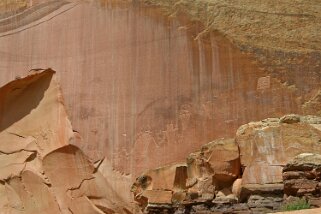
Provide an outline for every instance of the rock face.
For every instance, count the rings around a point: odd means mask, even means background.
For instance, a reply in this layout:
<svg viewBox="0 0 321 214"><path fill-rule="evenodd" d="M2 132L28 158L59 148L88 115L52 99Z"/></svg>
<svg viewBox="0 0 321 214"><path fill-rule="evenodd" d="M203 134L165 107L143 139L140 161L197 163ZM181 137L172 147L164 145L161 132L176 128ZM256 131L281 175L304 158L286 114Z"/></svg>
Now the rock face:
<svg viewBox="0 0 321 214"><path fill-rule="evenodd" d="M136 201L140 202L142 207L151 210L158 205L163 205L164 208L173 204L201 202L211 201L215 198L215 194L222 195L216 197L215 203L222 204L236 201L235 197L232 193L232 189L228 189L238 177L240 174L240 166L239 151L234 139L220 139L203 146L200 152L193 153L188 156L186 163L173 165L148 171L138 178L132 188Z"/></svg>
<svg viewBox="0 0 321 214"><path fill-rule="evenodd" d="M33 73L26 77L9 83L0 89L0 165L0 207L1 213L21 213L25 214L44 213L56 214L79 213L125 213L130 211L122 209L123 201L111 188L102 174L80 149L70 144L76 138L65 110L61 92L52 70L48 69L38 73Z"/></svg>
<svg viewBox="0 0 321 214"><path fill-rule="evenodd" d="M301 117L297 115L288 115L281 118L270 118L259 122L255 122L244 125L239 128L236 135L236 140L240 149L240 157L243 170L242 185L244 191L249 193L258 189L264 189L260 186L264 185L267 189L267 191L275 191L283 189L282 168L297 155L304 152L317 152L321 153L320 141L321 139L321 132L319 128L321 118L305 116L307 117Z"/></svg>
<svg viewBox="0 0 321 214"><path fill-rule="evenodd" d="M27 70L50 67L57 71L57 77L62 86L66 104L74 129L80 133L83 139L77 144L91 159L98 160L105 157L120 174L132 175L132 180L145 170L183 161L189 154L214 139L232 137L239 126L254 120L273 116L277 117L290 112L300 112L300 103L292 88L282 84L265 70L259 67L253 59L236 48L225 38L213 32L206 40L195 40L196 35L202 30L195 24L182 19L169 19L159 13L157 9L134 3L115 3L124 1L92 0L88 1L62 0L39 2L32 0L36 5L12 16L9 25L0 19L0 86L18 76L24 76Z"/></svg>
<svg viewBox="0 0 321 214"><path fill-rule="evenodd" d="M62 157L69 164L74 164L70 156L84 160L86 171L82 172L83 185L98 180L109 188L101 193L80 193L73 200L84 206L77 206L63 194L67 186L53 178L52 185L61 207L76 210L100 209L108 213L111 205L105 205L100 198L107 198L117 205L119 200L129 202L128 190L132 181L143 171L175 162L182 162L192 152L213 139L233 137L237 128L242 124L268 117L278 117L286 113L319 112L319 80L318 53L311 53L313 63L305 63L310 66L292 69L293 61L299 61L295 51L287 57L276 51L278 67L282 67L285 61L292 72L281 72L276 75L268 69L260 67L257 61L242 52L221 35L213 32L203 39L194 40L204 30L197 24L180 17L173 19L162 16L157 9L138 4L138 1L79 0L0 0L0 86L16 77L19 86L1 97L0 101L10 99L0 106L1 122L0 129L3 141L4 153L3 160L18 162L3 166L3 180L14 178L24 170L24 163L33 158L35 150L41 158L41 164L53 175L57 171L49 164ZM232 140L225 144L209 145L200 152L190 155L187 162L182 165L161 169L166 179L157 179L155 173L150 172L153 186L143 191L142 204L146 198L153 202L160 200L164 204L170 201L182 201L184 197L208 201L215 199L215 204L234 204L235 198L229 195L239 196L246 185L248 191L253 191L258 183L264 183L264 187L280 191L280 165L272 165L264 159L262 165L246 163L241 171L236 143ZM57 76L61 83L72 123L78 134L73 132L65 111L61 105L61 93L57 98L60 102L53 102L42 94L43 90L33 90L34 84L24 88L24 79L18 79L31 69L35 70L51 67L58 71ZM244 9L235 12L233 7L221 7L222 0L214 7L205 9L227 8L230 12L219 13L225 17L243 21L233 14L243 15ZM27 77L40 88L46 88L47 77L38 81L41 75ZM315 15L298 19L309 30L311 25L304 24L310 20L319 20ZM93 163L87 165L87 158L79 158L81 153L69 144L79 147ZM246 176L250 172L256 173L270 171L270 176ZM298 18L290 15L274 14L270 17L281 16L284 21ZM270 7L265 4L263 11L258 12L265 22L265 11L270 12ZM230 32L236 29L221 21ZM272 39L282 45L294 44ZM79 181L66 179L71 186ZM309 41L315 41L315 37L308 34ZM100 167L92 172L92 164ZM90 174L101 177L91 180ZM259 20L250 16L250 22ZM287 29L276 27L279 29L288 33ZM296 39L302 34L293 34ZM98 182L97 189L103 189ZM258 42L266 42L259 37ZM105 180L106 175L113 180ZM203 208L195 207L195 212ZM260 32L263 26L257 25ZM21 144L12 144L18 140ZM178 1L178 6L185 1ZM269 187L268 182L275 182ZM254 49L259 55L263 53ZM35 123L41 119L43 123ZM49 165L43 165L45 160ZM241 23L243 27L249 25Z"/></svg>
<svg viewBox="0 0 321 214"><path fill-rule="evenodd" d="M142 176L138 177L132 188L136 199L140 204L142 209L149 213L153 213L160 210L167 210L178 213L207 213L211 212L226 213L265 213L278 211L286 202L283 198L291 195L296 197L312 195L309 199L310 204L319 207L320 181L320 172L321 156L314 154L299 154L303 152L317 152L321 154L320 144L321 140L321 118L314 116L301 116L292 114L277 118L271 118L257 122L252 122L242 126L238 129L235 139L223 139L217 140L203 146L199 152L191 153L184 164L169 165L165 167L147 171Z"/></svg>
<svg viewBox="0 0 321 214"><path fill-rule="evenodd" d="M304 153L297 156L286 165L283 169L284 191L285 195L298 196L311 195L318 196L320 195L321 183L320 185L321 179L321 156L319 152L319 154L311 153Z"/></svg>

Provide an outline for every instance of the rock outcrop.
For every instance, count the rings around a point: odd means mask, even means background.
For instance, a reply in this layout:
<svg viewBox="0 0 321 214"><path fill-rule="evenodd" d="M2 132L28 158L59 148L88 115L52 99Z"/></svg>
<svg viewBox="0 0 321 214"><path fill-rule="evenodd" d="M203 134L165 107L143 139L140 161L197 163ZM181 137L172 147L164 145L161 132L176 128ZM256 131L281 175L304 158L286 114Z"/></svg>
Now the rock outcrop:
<svg viewBox="0 0 321 214"><path fill-rule="evenodd" d="M145 172L142 176L138 177L132 188L135 198L140 204L142 209L149 213L154 213L160 210L165 210L178 213L200 213L204 212L231 213L264 213L275 212L281 209L288 201L283 200L289 196L301 197L311 193L314 197L307 198L314 207L319 207L318 200L321 187L319 189L321 155L302 154L300 153L313 152L321 154L320 144L321 140L321 118L314 116L301 116L292 114L279 118L271 118L257 122L252 122L242 126L238 129L235 139L223 139L217 140L203 146L200 151L190 154L187 158L186 163L167 166Z"/></svg>
<svg viewBox="0 0 321 214"><path fill-rule="evenodd" d="M283 169L284 193L289 196L306 196L310 195L315 196L320 196L321 184L321 156L319 152L318 154L312 153L302 153L289 162Z"/></svg>
<svg viewBox="0 0 321 214"><path fill-rule="evenodd" d="M20 175L25 163L32 159L36 150L42 165L48 154L60 157L61 149L70 151L69 142L81 149L98 168L92 174L101 174L109 200L129 202L131 198L128 190L135 177L146 170L176 162L181 162L192 152L214 139L231 138L240 125L267 117L278 117L287 113L319 113L320 65L320 51L310 51L319 48L318 33L306 33L319 27L315 22L319 20L318 7L309 7L314 1L302 5L292 1L278 2L279 8L272 7L267 3L250 0L245 4L239 1L165 1L156 1L167 5L176 12L186 6L193 8L188 11L206 19L207 23L220 28L225 36L212 32L205 38L198 37L203 30L201 26L182 17L174 19L161 15L157 9L138 3L141 1L75 0L0 0L0 86L16 77L18 83L20 77L32 68L52 67L59 71L57 77L61 83L73 126L83 137L73 132L69 123L62 114L58 124L47 122L57 120L42 112L52 113L45 108L37 110L30 106L12 102L13 108L5 108L7 125L20 130L26 139L3 134L3 146L9 151L17 151L24 147L32 148L18 154L9 153L2 157L5 161L18 161L12 164L3 166L3 179ZM162 197L162 202L181 201L183 197L191 198L195 196L202 201L213 198L212 203L229 209L235 198L248 200L249 193L261 194L257 187L279 194L282 188L280 165L271 165L267 160L261 165L256 164L244 165L233 148L231 158L218 155L229 149L216 145L212 152L216 154L209 157L206 151L191 155L189 161L172 169L165 169L166 183L180 187L153 188L143 196L155 201ZM262 23L281 33L263 40L260 35L263 31L270 36L270 31L262 27ZM256 47L243 43L237 47L225 38L226 34L237 36L232 41L250 41ZM103 207L101 200L90 196L89 200L97 207ZM272 46L281 49L290 49L290 52L256 48ZM32 90L26 99L43 96ZM49 124L38 126L34 121L40 118ZM301 56L295 49L300 45L300 51L311 53ZM34 150L34 137L42 149ZM56 182L59 195L65 187ZM246 174L259 172L263 175L251 177ZM52 105L39 98L45 107ZM241 51L246 50L254 54L256 58ZM264 201L257 197L252 197L251 201ZM72 207L67 199L62 199L68 206ZM266 170L272 175L263 177ZM7 143L18 140L22 144ZM188 180L185 188L181 180ZM235 209L248 209L242 205ZM86 210L89 205L84 207L75 209ZM261 66L257 60L269 67ZM14 136L18 130L11 130ZM303 27L298 29L297 22ZM277 26L283 23L285 28ZM112 180L105 180L106 175ZM289 33L294 28L295 33ZM65 111L59 107L59 112Z"/></svg>
<svg viewBox="0 0 321 214"><path fill-rule="evenodd" d="M37 213L60 214L71 213L84 214L95 213L99 214L106 213L129 213L124 203L111 188L98 168L80 149L71 144L76 138L77 133L74 133L65 110L61 92L52 70L48 69L38 73L33 73L26 77L18 79L9 83L0 89L0 193L0 207L1 213L11 213L32 214Z"/></svg>
<svg viewBox="0 0 321 214"><path fill-rule="evenodd" d="M175 162L181 162L192 152L214 139L233 137L236 130L242 124L268 117L277 117L290 112L300 113L298 98L293 89L283 84L258 66L251 57L242 52L221 35L214 33L207 39L195 41L195 37L201 30L198 25L185 20L170 19L160 13L156 8L136 3L139 1L120 1L98 0L82 1L72 0L34 1L40 3L11 16L9 24L7 19L0 19L0 86L16 77L24 76L27 71L33 68L53 68L58 71L57 76L62 86L66 104L73 126L82 136L83 140L76 145L91 158L97 161L105 157L120 174L132 176L132 180L144 171ZM296 78L313 81L309 73L309 78ZM309 89L307 83L302 93Z"/></svg>
<svg viewBox="0 0 321 214"><path fill-rule="evenodd" d="M319 128L320 124L320 118L309 116L287 115L281 118L271 118L258 122L253 122L242 126L237 130L236 139L240 149L240 157L243 170L242 183L243 193L246 193L244 197L256 190L262 190L266 188L266 191L271 192L283 191L282 168L293 158L301 153L308 152L316 152L321 153L320 141L321 139L321 132Z"/></svg>

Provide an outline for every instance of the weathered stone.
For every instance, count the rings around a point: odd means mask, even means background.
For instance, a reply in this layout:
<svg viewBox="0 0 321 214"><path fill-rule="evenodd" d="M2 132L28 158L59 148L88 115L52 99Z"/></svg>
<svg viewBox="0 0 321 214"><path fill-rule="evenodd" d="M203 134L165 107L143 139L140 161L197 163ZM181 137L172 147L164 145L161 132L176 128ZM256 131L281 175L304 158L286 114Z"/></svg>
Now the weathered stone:
<svg viewBox="0 0 321 214"><path fill-rule="evenodd" d="M212 142L203 146L201 150L205 159L210 165L211 169L214 173L214 177L217 182L231 184L240 174L240 165L239 150L237 145L234 139L221 139Z"/></svg>
<svg viewBox="0 0 321 214"><path fill-rule="evenodd" d="M186 189L187 173L185 164L177 164L163 167L153 170L148 170L142 175L138 177L133 185L131 190L134 194L134 197L137 202L140 203L142 210L146 207L150 207L151 204L168 204L177 203L182 201L187 197Z"/></svg>
<svg viewBox="0 0 321 214"><path fill-rule="evenodd" d="M319 186L321 179L319 171L321 170L321 155L312 153L304 153L297 156L286 165L283 170L284 193L287 195L299 196L320 194L320 190Z"/></svg>
<svg viewBox="0 0 321 214"><path fill-rule="evenodd" d="M77 147L70 144L74 140L75 136L65 109L61 92L53 71L49 69L41 72L35 72L24 78L20 78L0 88L0 137L1 141L0 150L0 194L0 211L7 213L13 213L30 214L39 213L62 214L71 212L81 214L94 213L101 214L105 212L128 213L130 212L123 202L106 183L102 175L86 155Z"/></svg>
<svg viewBox="0 0 321 214"><path fill-rule="evenodd" d="M273 195L277 197L281 197L283 194L284 185L283 183L279 184L280 183L276 184L252 184L242 185L242 187L240 197L240 201L245 202L243 201L247 201L249 196L254 195L264 195L268 194Z"/></svg>
<svg viewBox="0 0 321 214"><path fill-rule="evenodd" d="M25 151L21 151L11 154L0 154L0 180L4 181L16 176L20 176L20 174L24 169L26 167L26 163L30 157L31 157L36 153L32 152Z"/></svg>
<svg viewBox="0 0 321 214"><path fill-rule="evenodd" d="M242 184L242 179L238 178L240 179L236 179L233 184L232 187L232 192L235 196L239 198L240 196Z"/></svg>
<svg viewBox="0 0 321 214"><path fill-rule="evenodd" d="M321 152L321 147L318 145L321 140L321 131L313 126L319 125L320 118L308 116L290 115L286 115L280 119L276 118L271 118L257 122L253 122L242 126L238 129L236 136L236 140L240 148L240 158L243 169L242 184L242 197L250 193L251 186L256 185L257 188L262 188L263 192L264 192L270 188L263 188L264 185L279 184L283 184L282 171L283 167L293 158L297 155L303 152ZM313 173L305 173L304 177L314 177ZM299 176L298 174L288 174L283 175L288 177ZM282 185L278 185L281 189Z"/></svg>
<svg viewBox="0 0 321 214"><path fill-rule="evenodd" d="M221 204L217 205L217 204L212 207L211 206L211 211L215 213L213 214L227 214L231 213L236 214L250 214L252 213L249 208L247 204L245 203L240 203L238 204Z"/></svg>
<svg viewBox="0 0 321 214"><path fill-rule="evenodd" d="M254 122L241 126L238 130L236 136L236 140L240 148L241 164L245 167L252 165L256 162L261 162L270 165L279 166L283 166L298 154L306 152L321 151L319 147L319 140L321 140L321 131L312 126L315 125L314 121L307 119L307 117L300 117L300 121L304 121L302 122L289 124L285 123L280 123L278 118L267 119L259 122Z"/></svg>
<svg viewBox="0 0 321 214"><path fill-rule="evenodd" d="M126 175L131 174L136 177L148 169L184 160L188 154L213 139L231 136L239 125L261 118L299 111L297 99L292 89L282 85L279 80L264 72L236 47L220 34L209 34L209 41L191 39L201 29L186 30L185 26L190 25L158 15L153 8L145 7L141 8L140 4L121 1L120 7L114 5L119 1L93 0L87 1L65 0L45 1L45 4L37 4L40 0L7 0L0 3L32 2L36 7L22 6L23 10L12 14L9 25L1 16L0 61L0 85L4 83L32 68L36 69L50 66L60 71L57 75L61 81L74 128L83 135L84 141L78 145L87 155L96 160L106 156L116 170ZM311 83L311 78L302 78L294 72L287 72L292 78ZM316 88L315 84L303 84L305 90L296 90L305 95L312 88ZM124 13L124 6L129 13Z"/></svg>
<svg viewBox="0 0 321 214"><path fill-rule="evenodd" d="M177 191L179 192L174 192L172 196L172 203L175 204L179 204L181 203L186 199L187 193L186 191Z"/></svg>
<svg viewBox="0 0 321 214"><path fill-rule="evenodd" d="M172 191L156 190L145 190L143 194L144 197L148 198L148 203L151 204L172 204Z"/></svg>
<svg viewBox="0 0 321 214"><path fill-rule="evenodd" d="M133 184L132 191L138 202L142 204L142 208L146 206L147 207L145 197L150 205L148 194L145 194L146 191L173 191L173 198L172 202L176 203L180 201L199 202L199 203L213 200L215 196L215 192L216 188L223 188L227 186L231 186L233 182L240 174L240 168L239 151L234 139L219 139L203 146L200 152L193 153L188 156L186 164L175 164L147 171L137 178L135 183ZM227 200L236 200L234 198ZM157 203L155 200L153 203Z"/></svg>
<svg viewBox="0 0 321 214"><path fill-rule="evenodd" d="M237 197L233 194L232 193L230 189L226 188L224 189L217 192L219 193L216 193L216 197L215 198L212 202L214 205L221 204L233 204L237 203Z"/></svg>
<svg viewBox="0 0 321 214"><path fill-rule="evenodd" d="M290 115L286 115L280 118L280 123L285 123L289 124L298 123L300 122L300 115L292 114Z"/></svg>

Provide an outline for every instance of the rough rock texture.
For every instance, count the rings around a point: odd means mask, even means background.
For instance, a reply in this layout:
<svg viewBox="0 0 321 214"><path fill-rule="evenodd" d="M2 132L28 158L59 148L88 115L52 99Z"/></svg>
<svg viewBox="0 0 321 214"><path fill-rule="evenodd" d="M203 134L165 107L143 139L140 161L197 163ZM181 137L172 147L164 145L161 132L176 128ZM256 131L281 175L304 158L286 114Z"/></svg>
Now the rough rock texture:
<svg viewBox="0 0 321 214"><path fill-rule="evenodd" d="M188 156L186 164L179 164L171 165L153 170L149 170L138 177L132 188L135 196L135 200L139 202L141 207L151 212L155 206L160 206L165 208L174 204L188 203L193 204L193 203L211 201L215 198L213 202L220 205L225 204L235 203L237 200L236 196L232 194L232 189L229 188L240 174L240 166L239 151L234 139L219 139L203 146L200 152L193 153Z"/></svg>
<svg viewBox="0 0 321 214"><path fill-rule="evenodd" d="M309 116L287 115L281 118L271 118L257 122L253 122L242 126L237 130L236 139L240 149L240 157L243 170L242 183L243 188L251 191L245 191L249 193L257 189L264 189L260 187L263 185L267 188L267 191L283 190L282 173L282 167L286 165L289 161L297 155L304 152L317 152L321 153L321 149L320 145L321 139L321 132L318 127L320 124L320 118Z"/></svg>
<svg viewBox="0 0 321 214"><path fill-rule="evenodd" d="M224 35L242 50L253 55L270 75L277 78L286 85L294 90L298 99L302 99L303 103L311 99L320 88L321 68L321 31L320 31L321 5L318 0L305 1L299 0L286 0L282 1L274 0L261 1L253 0L244 0L242 1L234 0L143 0L144 2L162 7L166 12L172 16L183 13L187 15L190 19L200 21L204 26L197 37L206 35L213 31L218 31ZM298 79L302 75L306 77ZM318 113L314 110L312 114ZM320 113L320 105L318 110Z"/></svg>
<svg viewBox="0 0 321 214"><path fill-rule="evenodd" d="M182 11L190 15L192 19L197 19L205 23L208 31L215 29L221 32L238 43L245 44L249 46L260 47L267 47L275 49L320 51L321 45L319 28L321 24L317 21L321 16L319 11L321 6L319 1L313 0L308 2L299 0L293 1L286 0L281 2L274 0L269 0L264 2L260 2L253 0L240 1L234 0L197 0L193 1L187 0L144 0L145 2L164 7L172 12L177 12ZM290 35L295 32L297 35ZM260 39L264 36L265 40Z"/></svg>
<svg viewBox="0 0 321 214"><path fill-rule="evenodd" d="M188 178L192 178L205 177L214 174L214 179L220 183L227 182L227 185L230 185L240 174L240 167L239 150L236 144L234 139L223 139L221 140L217 140L203 146L200 152L190 154L187 159L187 164Z"/></svg>
<svg viewBox="0 0 321 214"><path fill-rule="evenodd" d="M321 138L321 118L316 116L303 116L291 114L278 118L271 118L257 122L251 122L240 127L236 134L236 139L220 139L204 145L199 152L192 153L187 157L186 164L175 164L153 170L149 170L138 177L132 188L136 200L144 211L148 213L166 212L185 213L265 213L279 211L289 201L284 201L284 193L286 198L291 195L298 197L306 196L312 207L320 207L320 187L319 189L321 156L314 154L306 154L297 155L303 152L321 152L320 146Z"/></svg>
<svg viewBox="0 0 321 214"><path fill-rule="evenodd" d="M27 70L50 67L58 71L57 76L61 83L66 103L74 129L80 133L83 139L76 144L94 161L104 158L121 174L132 176L132 180L145 170L184 160L187 155L214 139L232 137L239 126L251 121L292 112L300 112L300 103L292 88L267 74L265 70L258 67L249 56L243 54L222 36L214 33L206 40L193 40L200 30L194 23L183 20L166 18L156 9L135 3L119 4L114 1L70 1L57 0L44 2L22 11L23 16L14 15L9 25L1 21L0 46L0 84L24 75ZM297 79L302 79L300 74Z"/></svg>
<svg viewBox="0 0 321 214"><path fill-rule="evenodd" d="M161 15L157 9L141 5L136 2L116 4L118 1L93 0L83 1L69 0L39 1L7 0L6 5L15 5L10 9L4 7L0 22L0 85L24 75L26 70L51 67L58 71L57 76L62 85L64 95L74 129L83 136L72 140L72 144L78 146L97 164L101 164L98 171L116 178L107 184L118 190L116 195L130 201L128 188L135 177L145 170L184 160L186 156L211 140L223 137L233 137L235 130L242 124L268 117L276 117L290 112L299 113L303 110L319 113L318 96L320 81L318 62L318 53L312 52L302 59L295 51L288 54L272 50L272 56L277 56L277 60L272 63L282 69L276 75L267 68L261 66L249 56L243 53L221 35L213 32L206 38L194 40L203 29L196 23L188 21L183 17L176 19L167 18ZM246 29L256 23L260 30L270 33L259 21L274 21L269 17L279 17L275 23L289 23L289 28L296 24L293 19L302 24L302 30L287 37L306 38L298 43L304 47L305 43L319 37L317 33L304 35L310 28L318 25L304 25L311 20L318 20L318 14L301 18L296 15L301 10L289 11L292 7L271 8L269 3L262 3L264 10L256 11L254 17L244 18L244 4L233 1L239 8L224 7L226 2L220 1L218 11L224 11L217 17L229 17L233 20L244 20L241 32L251 32ZM271 41L283 45L299 44L292 40L256 38L250 35L250 40L257 42ZM235 163L230 162L216 166L222 169L217 177L230 177L233 181L237 173L234 171L226 173L226 168ZM273 9L277 11L285 9L287 14L270 14ZM266 56L265 51L252 49L259 56ZM291 2L291 6L305 8L306 4L298 4ZM231 31L239 29L222 21ZM288 29L277 26L273 28L287 32ZM202 180L205 187L211 179ZM211 193L206 193L204 197L212 197ZM28 154L16 159L23 160ZM319 11L316 5L311 10ZM13 174L20 170L18 165ZM301 49L314 48L310 46ZM266 60L265 65L271 62ZM241 47L247 49L252 47Z"/></svg>
<svg viewBox="0 0 321 214"><path fill-rule="evenodd" d="M0 88L0 178L0 207L1 213L12 213L31 214L38 213L63 214L75 213L84 214L95 213L99 214L106 213L130 213L121 207L131 208L125 204L124 200L115 193L99 170L78 147L69 144L76 139L77 133L74 133L65 110L61 92L52 70L48 69L39 73L35 72L24 78L15 80Z"/></svg>
<svg viewBox="0 0 321 214"><path fill-rule="evenodd" d="M301 196L308 195L315 195L319 196L321 187L320 183L321 181L321 155L312 153L304 153L297 156L292 160L283 168L283 172L284 192L287 195Z"/></svg>

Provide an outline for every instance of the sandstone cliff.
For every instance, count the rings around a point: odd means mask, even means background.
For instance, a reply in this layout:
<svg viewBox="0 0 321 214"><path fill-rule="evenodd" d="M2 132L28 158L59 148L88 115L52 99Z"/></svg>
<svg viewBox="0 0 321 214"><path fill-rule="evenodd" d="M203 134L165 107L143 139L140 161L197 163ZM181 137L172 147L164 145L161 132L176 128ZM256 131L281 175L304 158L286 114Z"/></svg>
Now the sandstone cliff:
<svg viewBox="0 0 321 214"><path fill-rule="evenodd" d="M280 194L283 186L282 167L300 152L320 151L314 145L319 134L312 128L313 122L296 121L293 125L288 125L293 118L269 119L243 126L235 137L237 127L250 122L291 113L319 115L321 111L320 92L321 83L320 66L320 4L317 0L305 1L230 1L202 0L158 1L152 0L140 1L104 0L0 0L0 86L15 78L13 85L24 82L27 71L50 67L58 71L55 76L61 84L65 101L65 107L49 100L50 109L59 109L59 114L43 114L50 111L45 108L31 112L37 102L25 105L24 100L17 102L11 101L0 108L5 110L4 127L11 127L13 135L2 133L4 150L17 151L23 149L12 138L21 132L38 136L47 130L55 134L41 141L45 146L36 153L45 161L47 155L49 163L68 158L60 154L67 151L81 157L89 170L86 176L100 177L84 184L86 190L77 191L76 196L69 196L92 209L109 210L122 201L132 210L130 186L137 176L148 169L148 176L139 178L148 186L148 191L142 193L140 203L147 206L146 198L166 202L179 201L188 196L203 200L211 198L221 206L243 200L250 203L238 207L234 210L266 209L255 204L267 204L274 209L280 204L280 197L266 198L261 188ZM14 176L21 176L23 163L29 162L29 150L20 154L7 153L9 162L17 159L20 164L9 164ZM58 205L72 209L86 210L86 207L75 207L63 193ZM25 100L42 99L41 92L28 91L22 92ZM86 188L92 185L104 192L89 193ZM55 181L51 184L59 193L62 189L60 181ZM157 176L157 172L164 176L153 183L149 178ZM10 177L7 166L4 166L3 179ZM155 171L150 169L174 163L179 163ZM26 77L29 82L39 78L44 74L38 74L33 77ZM209 141L221 138L203 147L200 152L194 152ZM34 83L40 85L50 80L45 78ZM274 146L280 144L286 149L281 152ZM47 170L54 174L56 170L47 164ZM41 118L46 124L37 127ZM2 96L0 101L13 98ZM253 192L262 194L249 197ZM59 125L47 121L59 121ZM246 154L262 154L253 157ZM290 146L292 140L298 143ZM161 185L166 181L166 188ZM220 191L215 190L216 184Z"/></svg>
<svg viewBox="0 0 321 214"><path fill-rule="evenodd" d="M0 153L0 207L1 213L24 213L28 214L41 213L50 213L54 214L67 213L87 214L92 213L129 213L130 205L125 205L125 200L119 196L110 185L99 168L101 163L97 164L92 163L82 151L75 146L71 145L79 137L73 131L65 109L62 95L53 71L49 69L38 73L33 73L24 78L15 80L0 88Z"/></svg>
<svg viewBox="0 0 321 214"><path fill-rule="evenodd" d="M40 3L19 13L0 22L0 84L4 84L16 77L24 76L27 70L50 67L58 71L56 75L62 86L67 108L74 128L82 135L83 140L77 144L91 159L96 160L106 157L116 170L134 177L147 169L183 160L190 153L213 139L232 136L240 125L253 121L269 117L278 117L287 113L302 113L302 104L311 114L320 107L313 98L320 82L309 73L305 73L304 78L293 71L285 76L291 81L287 84L260 67L251 57L243 53L220 34L212 33L208 39L193 40L201 30L198 24L184 19L171 19L163 16L157 8L134 3L120 4L108 1L67 1L59 0ZM300 84L300 88L289 87L292 80Z"/></svg>

